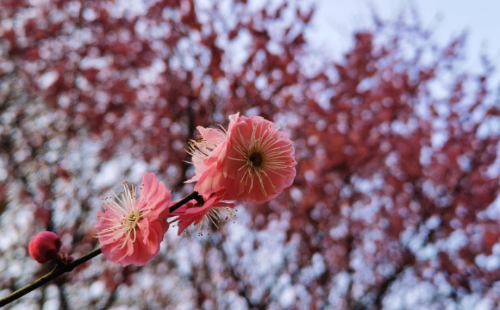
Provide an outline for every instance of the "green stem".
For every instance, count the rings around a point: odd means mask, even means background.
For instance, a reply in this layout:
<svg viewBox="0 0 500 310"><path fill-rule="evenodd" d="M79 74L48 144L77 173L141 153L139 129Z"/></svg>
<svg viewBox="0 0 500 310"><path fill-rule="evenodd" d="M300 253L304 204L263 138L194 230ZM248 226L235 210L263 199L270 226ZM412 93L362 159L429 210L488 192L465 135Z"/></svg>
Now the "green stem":
<svg viewBox="0 0 500 310"><path fill-rule="evenodd" d="M84 263L98 255L102 253L101 249L97 248L72 262L65 265L57 266L50 272L42 277L18 290L12 293L4 298L0 300L0 308L27 294L32 291L44 285L65 273L72 271L76 267ZM183 205L190 201L194 199L195 200L202 203L204 198L195 191L180 200L169 208L169 212L172 213Z"/></svg>

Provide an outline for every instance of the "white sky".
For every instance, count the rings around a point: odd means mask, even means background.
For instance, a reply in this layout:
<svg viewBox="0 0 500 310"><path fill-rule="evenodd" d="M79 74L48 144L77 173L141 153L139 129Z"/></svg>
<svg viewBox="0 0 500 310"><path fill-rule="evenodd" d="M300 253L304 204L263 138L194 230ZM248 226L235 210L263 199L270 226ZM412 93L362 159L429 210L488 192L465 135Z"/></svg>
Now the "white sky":
<svg viewBox="0 0 500 310"><path fill-rule="evenodd" d="M384 18L396 17L401 11L403 7L413 5L417 8L421 18L425 25L437 25L435 37L440 42L445 42L455 35L462 33L466 29L469 34L466 51L467 65L471 70L479 64L479 56L485 52L496 65L500 62L500 42L498 32L500 28L500 0L420 0L416 1L406 0L318 0L318 7L313 26L317 31L313 31L309 38L322 49L327 49L336 60L345 52L352 40L352 30L370 26L370 7L374 8Z"/></svg>

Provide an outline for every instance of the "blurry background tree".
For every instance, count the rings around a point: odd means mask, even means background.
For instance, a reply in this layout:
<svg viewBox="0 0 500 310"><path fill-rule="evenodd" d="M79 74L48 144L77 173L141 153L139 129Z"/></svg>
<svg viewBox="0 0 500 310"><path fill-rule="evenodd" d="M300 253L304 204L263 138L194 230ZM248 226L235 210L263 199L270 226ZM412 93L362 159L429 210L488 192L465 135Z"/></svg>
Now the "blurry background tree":
<svg viewBox="0 0 500 310"><path fill-rule="evenodd" d="M159 255L147 266L122 268L99 257L51 285L31 293L10 306L19 309L105 309L109 308L152 309L440 309L444 307L470 309L480 301L487 307L500 307L500 267L499 188L499 103L490 80L494 68L485 58L483 75L460 71L464 36L443 45L433 44L430 32L406 15L390 23L374 18L372 30L355 33L353 46L340 61L333 61L308 47L305 33L315 9L298 1L273 1L261 7L245 0L223 1L168 0L158 1L46 1L4 0L0 4L0 297L49 271L28 258L27 243L40 230L53 230L62 236L63 247L77 257L97 246L92 227L103 198L122 181L139 182L142 172L154 171L179 198L193 189L182 183L194 173L184 149L189 138L196 137L196 125L227 124L227 115L238 111L245 115L261 115L283 125L295 142L298 165L296 182L277 199L265 205L240 206L237 220L206 236L176 236L176 228L170 230Z"/></svg>

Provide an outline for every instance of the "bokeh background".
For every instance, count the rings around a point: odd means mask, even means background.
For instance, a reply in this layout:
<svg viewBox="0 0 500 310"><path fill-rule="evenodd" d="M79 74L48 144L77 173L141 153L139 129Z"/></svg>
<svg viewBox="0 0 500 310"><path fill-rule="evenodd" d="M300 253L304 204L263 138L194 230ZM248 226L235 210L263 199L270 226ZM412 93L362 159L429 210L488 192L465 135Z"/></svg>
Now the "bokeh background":
<svg viewBox="0 0 500 310"><path fill-rule="evenodd" d="M263 205L238 204L237 219L201 237L195 233L178 236L175 227L168 232L159 255L145 266L123 268L99 256L73 272L9 305L6 309L494 309L500 307L500 244L499 161L500 115L498 71L500 43L494 35L499 26L493 1L439 1L406 2L376 1L136 0L65 1L59 0L1 0L0 9L0 291L2 297L49 271L51 267L38 264L27 255L28 240L41 230L52 230L62 237L64 249L77 258L97 246L92 228L103 199L124 181L139 183L144 172L155 172L178 199L191 191L193 186L182 183L194 174L185 149L188 140L197 136L196 126L226 125L229 114L260 115L279 124L296 142L297 176L293 185L276 199ZM463 30L470 26L470 40Z"/></svg>

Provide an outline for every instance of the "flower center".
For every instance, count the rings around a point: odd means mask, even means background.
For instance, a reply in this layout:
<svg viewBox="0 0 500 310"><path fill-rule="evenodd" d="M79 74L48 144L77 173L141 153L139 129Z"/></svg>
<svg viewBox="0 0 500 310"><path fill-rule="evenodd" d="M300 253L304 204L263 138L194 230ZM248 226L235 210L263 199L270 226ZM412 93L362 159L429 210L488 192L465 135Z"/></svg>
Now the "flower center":
<svg viewBox="0 0 500 310"><path fill-rule="evenodd" d="M248 159L254 167L259 168L262 166L263 162L263 156L260 152L254 151L248 157Z"/></svg>
<svg viewBox="0 0 500 310"><path fill-rule="evenodd" d="M141 212L138 210L133 210L124 220L123 224L124 226L127 230L133 230L137 227L139 222L141 219Z"/></svg>

